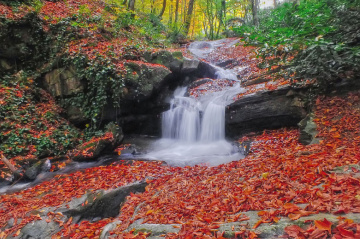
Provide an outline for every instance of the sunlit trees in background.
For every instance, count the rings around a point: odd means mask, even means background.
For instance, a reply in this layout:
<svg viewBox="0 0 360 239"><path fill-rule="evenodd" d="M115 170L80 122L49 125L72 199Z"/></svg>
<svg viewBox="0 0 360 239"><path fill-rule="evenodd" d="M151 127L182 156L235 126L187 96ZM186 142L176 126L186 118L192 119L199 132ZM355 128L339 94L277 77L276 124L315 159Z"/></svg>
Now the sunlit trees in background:
<svg viewBox="0 0 360 239"><path fill-rule="evenodd" d="M147 14L150 20L156 18L161 21L163 25L167 26L171 33L175 35L182 35L183 38L201 38L216 39L224 36L231 28L233 24L241 24L245 18L251 21L256 25L258 24L257 12L259 8L272 7L276 5L279 1L273 0L105 0L105 1L119 4L131 11L138 13Z"/></svg>

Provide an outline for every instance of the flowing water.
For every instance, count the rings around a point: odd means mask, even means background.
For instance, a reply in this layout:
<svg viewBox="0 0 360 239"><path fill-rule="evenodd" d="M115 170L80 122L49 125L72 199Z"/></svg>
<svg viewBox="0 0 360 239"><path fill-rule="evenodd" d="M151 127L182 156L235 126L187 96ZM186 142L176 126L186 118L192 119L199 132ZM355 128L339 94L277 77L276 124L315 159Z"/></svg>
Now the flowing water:
<svg viewBox="0 0 360 239"><path fill-rule="evenodd" d="M65 174L84 169L114 162L120 159L133 160L159 160L164 161L171 165L181 166L201 164L213 166L225 163L243 158L238 149L225 139L225 107L233 101L234 96L244 91L240 86L239 82L236 76L232 71L213 66L217 69L216 76L219 79L229 80L235 83L231 86L224 87L221 80L214 80L212 86L218 90L209 89L206 93L196 98L186 96L188 89L184 86L175 90L173 97L170 103L170 109L162 114L162 139L157 140L146 137L140 140L138 137L127 143L134 143L144 149L149 153L136 156L131 153L122 155L118 157L110 157L105 156L97 160L97 162L81 163L75 163L55 173L49 172L41 173L34 182L20 183L10 186L6 186L0 187L0 194L14 192L28 188L50 179L59 174ZM224 44L223 40L209 42L195 42L191 48L192 53L200 58L204 58L214 49Z"/></svg>
<svg viewBox="0 0 360 239"><path fill-rule="evenodd" d="M182 166L187 165L204 164L213 166L239 159L243 157L230 142L225 140L225 107L229 104L233 102L233 98L238 94L245 91L241 88L236 76L231 71L218 68L216 75L218 79L230 80L236 82L231 86L225 86L219 91L210 91L196 98L194 97L186 97L187 87L180 87L175 90L173 97L170 103L170 109L162 114L162 138L153 145L152 151L145 156L151 159L162 160L172 165ZM203 57L210 52L213 47L209 42L196 43L193 50L198 56ZM222 80L217 80L212 84L218 84Z"/></svg>

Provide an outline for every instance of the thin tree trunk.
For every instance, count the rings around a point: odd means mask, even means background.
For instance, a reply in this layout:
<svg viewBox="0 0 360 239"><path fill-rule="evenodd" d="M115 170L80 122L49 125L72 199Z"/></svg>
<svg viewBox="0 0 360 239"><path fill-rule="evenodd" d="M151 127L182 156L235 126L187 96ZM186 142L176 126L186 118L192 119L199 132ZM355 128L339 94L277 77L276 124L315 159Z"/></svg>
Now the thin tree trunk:
<svg viewBox="0 0 360 239"><path fill-rule="evenodd" d="M227 28L226 23L226 1L224 0L222 0L221 4L222 8L222 15L223 15L221 20L225 30L226 30L226 26Z"/></svg>
<svg viewBox="0 0 360 239"><path fill-rule="evenodd" d="M169 11L169 17L168 26L171 27L172 27L173 19L173 0L170 0L170 7L168 7Z"/></svg>
<svg viewBox="0 0 360 239"><path fill-rule="evenodd" d="M162 10L161 11L159 15L160 20L161 19L165 11L166 7L166 0L163 0Z"/></svg>
<svg viewBox="0 0 360 239"><path fill-rule="evenodd" d="M184 27L185 25L184 34L187 35L188 35L190 27L192 16L193 8L195 0L189 0L188 9L185 20L185 24Z"/></svg>
<svg viewBox="0 0 360 239"><path fill-rule="evenodd" d="M129 10L134 11L135 11L135 0L129 0L128 7Z"/></svg>
<svg viewBox="0 0 360 239"><path fill-rule="evenodd" d="M253 23L256 27L257 26L259 25L258 12L258 0L251 0L252 7Z"/></svg>
<svg viewBox="0 0 360 239"><path fill-rule="evenodd" d="M174 21L175 25L177 24L179 11L179 0L176 0L175 11L175 17Z"/></svg>
<svg viewBox="0 0 360 239"><path fill-rule="evenodd" d="M0 154L1 161L10 169L13 174L19 176L19 174L16 169L6 157L2 154Z"/></svg>
<svg viewBox="0 0 360 239"><path fill-rule="evenodd" d="M151 0L151 13L154 13L154 0Z"/></svg>
<svg viewBox="0 0 360 239"><path fill-rule="evenodd" d="M135 8L135 0L129 0L128 7L129 10L132 11L131 16L132 19L136 18L135 17L135 12L134 14Z"/></svg>

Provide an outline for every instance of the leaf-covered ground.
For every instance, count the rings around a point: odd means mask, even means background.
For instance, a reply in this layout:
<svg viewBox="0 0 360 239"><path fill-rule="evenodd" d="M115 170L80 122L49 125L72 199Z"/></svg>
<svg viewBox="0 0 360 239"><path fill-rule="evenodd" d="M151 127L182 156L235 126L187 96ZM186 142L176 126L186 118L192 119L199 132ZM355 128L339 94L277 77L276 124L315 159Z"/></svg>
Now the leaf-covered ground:
<svg viewBox="0 0 360 239"><path fill-rule="evenodd" d="M56 207L88 192L100 189L111 189L147 178L149 185L145 193L130 195L118 217L105 219L92 223L86 221L76 224L70 219L63 223L61 214L48 214L48 222L53 221L62 225L62 230L53 238L98 238L104 226L117 219L124 222L112 232L112 237L129 238L137 236L135 231L123 232L134 221L140 218L149 223L167 224L174 223L181 224L181 229L178 235L168 234L168 238L221 238L221 233L217 233L220 224L227 222L243 222L242 228L236 233L239 237L255 238L258 226L269 223L277 224L283 216L295 220L301 217L322 212L339 215L339 223L334 225L326 219L310 221L302 229L295 225L285 228L284 235L291 238L359 238L360 226L346 219L346 213L360 213L359 145L360 141L360 93L353 93L342 97L319 97L316 103L316 122L318 126L320 143L316 145L305 146L298 143L299 133L297 129L283 129L265 132L259 135L249 135L238 141L252 141L252 151L245 159L215 167L200 166L179 168L164 166L159 162L135 162L131 164L116 164L88 169L67 175L61 175L24 191L0 196L0 239L19 234L21 228L29 222L42 219L39 213L44 207ZM45 148L60 143L70 145L78 140L76 130L69 126L63 132L73 132L68 134L61 133L58 140L55 136L59 125L69 125L58 116L60 112L49 95L47 103L35 99L30 91L28 83L21 85L1 85L0 94L0 107L9 107L10 114L4 115L4 125L12 131L3 130L1 134L8 138L11 133L15 147L23 157L35 157L40 150L31 144L26 148L16 142L29 139L35 144L37 136L41 135L39 145ZM77 19L70 23L84 36L70 42L64 51L73 56L80 54L94 60L97 56L108 57L114 61L121 70L124 60L117 58L130 50L137 60L139 50L144 50L143 46L138 46L135 50L127 47L138 44L126 38L108 39L106 32L89 22L83 26L80 18L102 14L105 26L112 28L111 14L101 11L100 1L82 0L84 1L45 1L37 10L44 20L44 30L50 24L56 24L62 19L77 14ZM238 45L231 51L224 49L217 56L215 52L212 61L219 57L235 58L240 62L245 62L251 69L242 73L249 77L255 70L259 76L264 72L257 68L258 60L250 54L252 49ZM36 10L34 6L12 7L0 4L0 14L10 19L19 19L27 12ZM274 89L278 86L272 82L263 84L248 86L246 94L265 89ZM251 226L246 222L250 219L242 212L249 211L258 211L261 218L255 225ZM15 219L13 227L4 229L11 217ZM6 154L10 157L18 153L14 150ZM279 85L289 83L279 78ZM34 124L37 119L41 119L40 125ZM140 205L140 210L134 215L135 209ZM143 232L136 237L147 237ZM333 169L344 165L340 171Z"/></svg>
<svg viewBox="0 0 360 239"><path fill-rule="evenodd" d="M298 143L299 133L297 129L282 129L271 131L265 131L262 135L243 137L240 141L252 139L252 151L245 159L214 167L201 166L178 168L162 166L160 162L137 162L132 165L123 165L119 164L88 169L82 172L58 176L33 188L21 192L0 196L0 226L4 227L10 218L16 218L15 226L0 233L3 236L17 232L22 226L31 221L40 219L36 212L44 207L58 206L74 197L79 197L89 190L114 188L149 177L154 177L144 193L129 196L118 217L123 223L113 231L113 236L128 238L132 232L123 232L135 219L143 218L144 222L162 224L178 223L182 225L179 235L168 234L168 238L221 237L216 232L220 224L225 222L244 221L243 229L236 234L242 237L256 237L256 227L263 223L276 223L283 217L288 217L293 220L312 214L323 212L339 215L339 225L333 225L325 219L311 222L302 229L295 226L287 227L284 232L291 238L326 238L333 234L335 238L359 238L359 226L346 219L346 213L360 213L360 183L358 166L360 159L360 154L358 150L360 143L360 93L352 93L343 97L319 97L316 103L316 117L315 121L318 125L320 144L305 146ZM95 223L83 221L78 225L59 221L60 216L54 215L54 219L63 225L63 230L56 236L61 237L71 236L71 238L98 237L103 227L116 218L104 219ZM247 217L240 213L249 210L260 211L261 220L250 229L246 224ZM134 209L141 203L140 209L133 219ZM332 170L341 166L345 166L340 173ZM306 205L304 209L298 205Z"/></svg>

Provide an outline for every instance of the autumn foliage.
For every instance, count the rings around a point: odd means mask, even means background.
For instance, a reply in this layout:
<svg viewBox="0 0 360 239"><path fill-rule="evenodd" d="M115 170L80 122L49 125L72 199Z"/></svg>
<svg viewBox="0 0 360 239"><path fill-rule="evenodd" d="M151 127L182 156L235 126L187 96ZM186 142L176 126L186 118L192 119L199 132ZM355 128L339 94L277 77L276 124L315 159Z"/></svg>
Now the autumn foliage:
<svg viewBox="0 0 360 239"><path fill-rule="evenodd" d="M151 161L127 163L121 162L106 166L95 167L69 174L58 175L50 180L20 192L0 195L0 239L20 234L20 229L28 223L46 218L47 222L56 222L62 229L52 238L99 238L101 231L109 223L119 219L122 223L110 233L113 238L143 238L150 235L132 230L124 232L136 219L144 219L143 223L180 224L181 229L178 234L167 234L167 238L224 238L219 231L220 224L231 222L241 222L241 229L234 234L240 238L257 238L257 229L265 224L275 224L285 217L294 221L305 216L321 213L338 215L338 222L333 222L325 218L308 222L303 227L292 225L285 228L283 233L285 238L360 238L360 224L346 218L346 213L360 213L359 147L360 143L360 92L355 92L345 96L317 97L315 108L319 144L303 145L298 142L299 129L282 129L244 136L238 142L251 141L251 153L244 159L213 167L202 165L181 168L165 166L160 162ZM109 132L85 142L85 137L60 116L61 110L50 95L42 90L36 93L41 95L43 100L38 100L33 90L34 80L26 77L26 82L11 85L0 83L0 107L8 109L9 114L2 115L1 132L2 141L10 141L0 149L15 162L36 158L43 152L57 147L58 151L50 153L92 157L95 146L104 140L112 141L114 136ZM49 212L43 215L42 210L46 207L59 207L88 192L112 189L145 179L149 184L144 193L130 195L116 218L107 218L94 222L84 221L74 224L71 217L65 221L63 214ZM71 57L82 55L91 61L100 57L109 59L122 74L126 62L145 64L135 53L135 60L123 57L135 41L126 37L115 39L92 23L84 25L74 22L82 37L70 40L63 52ZM104 14L102 1L80 0L56 1L44 1L38 12L44 22L44 29L74 14L84 17L91 13L95 15ZM266 71L257 68L258 60L250 53L253 49L238 45L230 52L223 52L213 56L212 60L222 60L220 56L232 57L250 67L242 73L248 78L255 70L257 77ZM26 6L15 11L9 6L0 4L0 14L9 19L18 19L28 12L37 10L31 6ZM247 94L265 89L272 90L290 83L280 77L276 82L247 86ZM260 220L251 226L247 223L250 218L245 215L245 211L257 211ZM106 26L111 27L113 15L104 16ZM147 48L142 46L129 50L136 53ZM13 227L5 228L11 218L15 218ZM80 143L85 143L72 151L68 151ZM220 84L233 84L228 81ZM121 154L121 147L116 153ZM57 168L65 166L61 163Z"/></svg>
<svg viewBox="0 0 360 239"><path fill-rule="evenodd" d="M346 212L360 213L359 193L360 182L356 175L358 168L350 165L358 165L360 158L358 147L360 140L359 132L360 124L360 93L353 93L343 97L319 97L316 103L316 121L318 125L320 144L304 146L298 143L299 132L295 129L283 129L265 132L258 136L250 135L239 140L252 140L252 153L242 160L215 167L200 166L180 168L166 167L157 162L137 162L132 165L124 165L118 164L89 169L68 175L62 175L23 192L1 196L0 226L6 225L6 221L15 215L23 220L16 227L2 231L3 235L14 233L26 223L41 218L29 212L49 206L57 206L70 200L74 197L83 195L87 190L110 189L149 177L153 177L144 194L131 194L117 219L125 222L113 231L113 236L128 237L129 233L122 232L135 220L141 218L148 223L176 223L182 225L179 235L168 234L168 237L221 237L216 232L221 223L228 222L245 221L243 229L236 234L240 237L256 238L256 227L264 223L277 223L283 216L295 220L304 216L321 212L339 215L339 221L336 225L324 219L311 222L305 229L294 226L287 227L284 232L290 237L303 238L312 238L316 235L332 235L336 238L346 235L357 237L360 226L346 219ZM64 227L59 236L72 236L76 238L98 236L102 226L115 219L105 219L96 223L83 222L79 224L61 222ZM246 225L247 217L240 212L255 210L262 219L251 228ZM334 168L344 166L344 172L335 173ZM135 208L142 203L137 215L132 219ZM306 204L305 209L297 205Z"/></svg>

